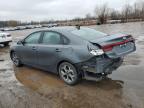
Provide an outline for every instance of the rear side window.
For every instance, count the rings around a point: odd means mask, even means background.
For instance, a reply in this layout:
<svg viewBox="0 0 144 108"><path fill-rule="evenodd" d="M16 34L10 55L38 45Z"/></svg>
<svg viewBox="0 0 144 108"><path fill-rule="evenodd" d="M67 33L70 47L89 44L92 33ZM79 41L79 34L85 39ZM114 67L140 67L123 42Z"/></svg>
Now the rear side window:
<svg viewBox="0 0 144 108"><path fill-rule="evenodd" d="M87 40L97 39L95 38L97 38L106 36L107 34L97 31L93 29L87 28L80 28L82 29L78 30L79 29L71 31L71 33L76 35Z"/></svg>
<svg viewBox="0 0 144 108"><path fill-rule="evenodd" d="M35 33L34 33L30 35L26 38L24 42L27 44L35 44L39 43L40 35L41 37L41 32L37 32Z"/></svg>
<svg viewBox="0 0 144 108"><path fill-rule="evenodd" d="M43 38L42 44L47 44L54 45L61 44L61 35L57 33L53 32L45 32Z"/></svg>

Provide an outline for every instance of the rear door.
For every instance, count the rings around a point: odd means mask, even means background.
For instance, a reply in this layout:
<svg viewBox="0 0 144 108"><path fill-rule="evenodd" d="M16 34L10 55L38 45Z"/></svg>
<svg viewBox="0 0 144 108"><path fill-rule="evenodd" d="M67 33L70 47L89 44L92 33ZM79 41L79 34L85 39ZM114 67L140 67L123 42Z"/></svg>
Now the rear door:
<svg viewBox="0 0 144 108"><path fill-rule="evenodd" d="M41 43L38 48L38 60L39 66L40 66L45 69L50 70L52 71L55 67L58 61L59 61L59 56L58 56L61 52L62 54L62 47L63 47L62 43L61 34L57 33L58 32L49 31L45 31L43 35L43 37Z"/></svg>
<svg viewBox="0 0 144 108"><path fill-rule="evenodd" d="M19 46L17 52L18 50L18 53L22 61L23 62L27 64L33 65L37 65L38 61L37 56L37 49L39 44L40 38L42 33L40 32L36 32L29 35L29 36L24 39L24 43Z"/></svg>

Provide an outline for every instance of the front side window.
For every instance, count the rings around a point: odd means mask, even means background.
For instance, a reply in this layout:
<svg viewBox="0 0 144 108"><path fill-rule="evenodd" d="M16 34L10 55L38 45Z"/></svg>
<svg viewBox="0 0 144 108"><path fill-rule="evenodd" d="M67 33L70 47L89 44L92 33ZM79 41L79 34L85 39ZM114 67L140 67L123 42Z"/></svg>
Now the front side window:
<svg viewBox="0 0 144 108"><path fill-rule="evenodd" d="M48 44L52 45L61 44L61 38L60 34L53 32L45 32L43 38L42 44Z"/></svg>
<svg viewBox="0 0 144 108"><path fill-rule="evenodd" d="M30 35L26 38L24 42L26 43L24 44L37 44L39 41L41 34L41 32L37 32L35 33L34 33Z"/></svg>

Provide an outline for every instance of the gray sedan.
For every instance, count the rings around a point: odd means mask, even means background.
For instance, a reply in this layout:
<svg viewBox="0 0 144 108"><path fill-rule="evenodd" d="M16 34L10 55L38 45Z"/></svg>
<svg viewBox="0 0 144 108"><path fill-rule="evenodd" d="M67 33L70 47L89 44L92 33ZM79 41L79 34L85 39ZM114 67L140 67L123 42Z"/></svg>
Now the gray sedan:
<svg viewBox="0 0 144 108"><path fill-rule="evenodd" d="M83 78L89 80L94 80L98 81L104 78L115 70L122 64L124 56L136 50L134 38L131 35L121 34L108 35L104 33L97 31L93 29L82 27L57 27L49 29L34 32L29 35L23 39L24 40L19 41L11 46L10 55L12 60L16 66L22 66L23 64L38 68L47 71L52 72L58 74L61 78L65 82L70 85L72 85L76 84L79 80Z"/></svg>

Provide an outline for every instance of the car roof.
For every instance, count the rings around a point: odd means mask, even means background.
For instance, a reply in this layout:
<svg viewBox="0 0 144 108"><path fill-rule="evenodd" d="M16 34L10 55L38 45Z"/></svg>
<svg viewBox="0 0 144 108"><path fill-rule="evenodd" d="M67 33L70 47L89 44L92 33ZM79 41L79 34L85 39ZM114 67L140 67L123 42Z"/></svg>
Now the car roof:
<svg viewBox="0 0 144 108"><path fill-rule="evenodd" d="M56 27L44 29L44 31L51 30L52 31L63 32L67 32L75 30L77 30L77 28L73 26L65 26L61 27Z"/></svg>

